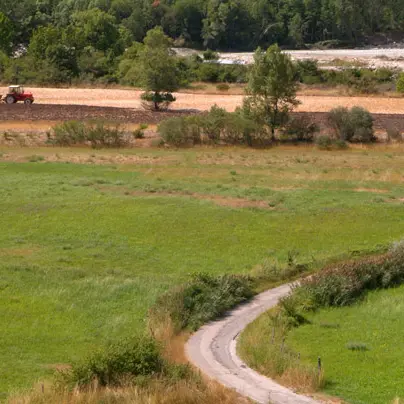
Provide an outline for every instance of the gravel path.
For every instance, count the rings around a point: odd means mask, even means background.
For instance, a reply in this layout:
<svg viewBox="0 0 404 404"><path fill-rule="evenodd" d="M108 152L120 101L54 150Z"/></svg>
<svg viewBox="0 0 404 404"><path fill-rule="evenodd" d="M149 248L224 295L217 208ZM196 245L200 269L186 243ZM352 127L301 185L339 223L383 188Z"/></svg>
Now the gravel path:
<svg viewBox="0 0 404 404"><path fill-rule="evenodd" d="M288 294L290 290L290 285L284 285L260 294L247 304L242 305L232 311L223 319L207 324L197 331L187 342L186 351L189 360L205 374L210 377L259 403L265 404L269 403L278 404L317 404L320 403L306 396L299 395L268 378L259 374L247 366L237 355L236 350L237 338L244 328L261 314L277 304L280 298Z"/></svg>

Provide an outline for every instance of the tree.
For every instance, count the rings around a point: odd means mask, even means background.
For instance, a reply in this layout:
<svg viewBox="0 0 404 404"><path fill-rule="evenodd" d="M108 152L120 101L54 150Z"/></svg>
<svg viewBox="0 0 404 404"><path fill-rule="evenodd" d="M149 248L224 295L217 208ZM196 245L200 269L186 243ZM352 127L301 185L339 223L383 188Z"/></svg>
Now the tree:
<svg viewBox="0 0 404 404"><path fill-rule="evenodd" d="M148 32L144 41L144 47L140 53L139 58L141 82L146 91L142 96L143 101L151 102L155 110L159 110L161 105L167 105L176 100L171 93L179 88L180 75L177 66L177 61L171 48L172 40L165 35L161 27L156 27Z"/></svg>
<svg viewBox="0 0 404 404"><path fill-rule="evenodd" d="M0 13L0 51L2 51L5 53L9 54L11 50L12 46L12 41L14 33L13 26L12 22L11 21L6 15L1 12Z"/></svg>
<svg viewBox="0 0 404 404"><path fill-rule="evenodd" d="M77 12L73 15L74 25L81 33L87 45L93 46L96 50L103 51L112 50L117 54L122 53L123 49L120 39L120 33L114 17L96 8Z"/></svg>
<svg viewBox="0 0 404 404"><path fill-rule="evenodd" d="M289 55L282 53L278 45L273 45L264 53L259 47L254 54L254 64L251 69L247 89L247 96L244 100L243 110L249 116L270 128L272 139L275 137L275 130L286 123L290 111L299 104L296 98L296 93L298 84L293 64Z"/></svg>

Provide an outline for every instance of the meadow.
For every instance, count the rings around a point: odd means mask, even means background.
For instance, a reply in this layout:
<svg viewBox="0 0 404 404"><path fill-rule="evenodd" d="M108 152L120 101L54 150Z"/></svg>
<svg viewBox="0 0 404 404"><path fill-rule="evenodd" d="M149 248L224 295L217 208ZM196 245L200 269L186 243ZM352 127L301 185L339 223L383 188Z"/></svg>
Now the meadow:
<svg viewBox="0 0 404 404"><path fill-rule="evenodd" d="M135 149L108 151L95 151L87 149L30 148L0 149L0 344L3 348L0 363L0 401L14 390L28 388L38 380L48 377L54 370L82 357L95 348L145 330L147 311L161 293L201 272L213 274L249 273L267 259L285 262L291 253L300 262L319 261L378 250L403 236L404 199L404 148L400 146L359 147L341 151L320 151L312 147L291 147L260 150L237 148L196 148L191 150Z"/></svg>
<svg viewBox="0 0 404 404"><path fill-rule="evenodd" d="M321 310L315 314L308 317L311 323L292 330L288 335L287 342L292 349L301 353L302 361L314 363L321 356L324 365L326 380L324 390L327 394L338 396L353 404L379 404L392 403L395 398L404 398L403 376L404 359L400 353L404 348L402 333L404 321L403 307L404 287L369 293L365 300L351 307L328 309Z"/></svg>

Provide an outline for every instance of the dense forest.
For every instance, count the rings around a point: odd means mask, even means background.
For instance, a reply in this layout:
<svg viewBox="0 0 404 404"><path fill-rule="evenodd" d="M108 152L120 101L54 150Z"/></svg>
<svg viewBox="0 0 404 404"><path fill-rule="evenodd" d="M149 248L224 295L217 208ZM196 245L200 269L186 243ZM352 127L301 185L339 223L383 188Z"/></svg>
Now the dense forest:
<svg viewBox="0 0 404 404"><path fill-rule="evenodd" d="M310 44L321 42L331 45L359 45L365 38L380 33L404 31L404 8L401 0L90 0L0 0L0 80L13 80L15 76L28 82L33 77L38 83L38 73L54 81L65 81L80 75L109 77L114 74L125 49L131 48L129 59L136 53L136 47L131 46L135 42L142 42L147 32L155 26L161 26L166 34L173 39L176 46L229 50L252 50L259 46L265 48L274 43L291 48L300 48ZM10 55L25 54L22 58L10 60Z"/></svg>

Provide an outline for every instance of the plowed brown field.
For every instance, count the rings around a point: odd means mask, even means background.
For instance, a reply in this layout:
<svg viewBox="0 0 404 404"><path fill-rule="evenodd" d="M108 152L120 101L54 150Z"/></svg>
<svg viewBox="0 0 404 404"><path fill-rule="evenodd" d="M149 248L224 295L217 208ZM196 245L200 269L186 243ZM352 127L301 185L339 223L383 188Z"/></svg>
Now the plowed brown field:
<svg viewBox="0 0 404 404"><path fill-rule="evenodd" d="M59 104L64 105L69 104L107 107L131 108L140 109L140 91L136 90L110 89L63 89L41 88L32 88L37 103L44 104ZM393 98L370 96L372 97L344 97L322 96L300 96L299 98L302 103L299 107L299 111L312 112L326 112L337 106L342 106L351 107L357 105L362 106L375 113L404 114L404 98ZM212 105L216 104L230 111L232 111L242 103L243 95L227 95L192 93L176 93L177 100L172 107L175 110L208 110ZM0 94L4 94L7 90L0 87Z"/></svg>

